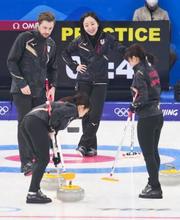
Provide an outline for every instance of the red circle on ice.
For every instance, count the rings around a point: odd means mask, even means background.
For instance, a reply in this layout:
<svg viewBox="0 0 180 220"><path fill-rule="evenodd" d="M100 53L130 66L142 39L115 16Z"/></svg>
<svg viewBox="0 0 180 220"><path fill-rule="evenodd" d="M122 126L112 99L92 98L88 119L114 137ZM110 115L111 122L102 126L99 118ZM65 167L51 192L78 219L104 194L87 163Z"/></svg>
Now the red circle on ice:
<svg viewBox="0 0 180 220"><path fill-rule="evenodd" d="M66 163L93 163L106 162L113 161L114 159L114 157L112 156L99 155L92 157L82 157L76 154L63 154L64 159ZM8 156L4 158L7 160L16 161L20 161L19 156L17 155L13 155L15 156ZM52 159L52 156L51 157ZM52 164L52 161L51 162Z"/></svg>

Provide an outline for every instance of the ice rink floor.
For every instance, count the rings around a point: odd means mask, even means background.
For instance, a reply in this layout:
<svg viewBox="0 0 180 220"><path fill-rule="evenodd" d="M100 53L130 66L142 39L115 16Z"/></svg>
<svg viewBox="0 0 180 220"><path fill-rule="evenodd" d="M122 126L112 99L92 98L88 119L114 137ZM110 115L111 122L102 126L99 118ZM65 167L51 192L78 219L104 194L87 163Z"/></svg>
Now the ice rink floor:
<svg viewBox="0 0 180 220"><path fill-rule="evenodd" d="M130 139L130 130L125 138L117 165L117 168L114 176L119 178L119 182L115 183L102 181L101 178L108 175L112 166L117 147L120 142L122 132L125 122L119 121L102 121L98 133L98 156L93 158L81 158L76 154L75 149L81 133L68 133L66 130L60 133L59 138L63 148L63 153L67 170L72 171L76 173L76 178L73 183L82 187L85 191L85 198L79 202L65 203L57 199L55 191L41 190L46 194L52 198L53 202L48 204L26 204L25 201L31 177L25 177L20 173L18 155L16 133L17 121L0 121L0 219L4 220L17 219L23 220L25 219L34 220L38 219L59 220L95 220L132 219L180 219L180 176L175 177L178 184L167 185L166 182L162 184L163 194L163 199L141 199L137 196L145 186L147 182L147 176L144 161L141 155L131 158L121 156L129 151ZM173 163L178 171L180 168L180 122L165 122L162 132L159 147L161 158L161 169L166 169L165 163ZM137 139L135 135L135 150L139 151ZM70 126L75 126L80 125L80 121L76 120ZM53 169L53 164L49 163L49 169Z"/></svg>

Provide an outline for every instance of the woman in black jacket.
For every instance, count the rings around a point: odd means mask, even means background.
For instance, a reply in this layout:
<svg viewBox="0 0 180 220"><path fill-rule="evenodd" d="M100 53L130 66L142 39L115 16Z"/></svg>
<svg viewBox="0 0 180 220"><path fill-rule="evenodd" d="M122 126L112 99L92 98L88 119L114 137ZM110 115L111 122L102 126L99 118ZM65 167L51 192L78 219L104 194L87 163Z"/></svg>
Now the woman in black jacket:
<svg viewBox="0 0 180 220"><path fill-rule="evenodd" d="M163 116L162 112L159 107L160 93L161 90L160 85L160 80L157 72L152 65L153 61L153 57L151 55L151 62L147 57L145 52L141 46L134 44L128 48L126 52L125 57L133 68L134 70L134 76L131 88L133 97L133 101L130 107L129 115L135 111L138 116L138 120L137 131L138 139L145 161L147 170L149 176L148 183L145 188L139 195L140 198L162 198L162 193L161 186L159 180L160 157L158 150L158 144L163 123Z"/></svg>
<svg viewBox="0 0 180 220"><path fill-rule="evenodd" d="M73 40L68 46L62 53L62 57L66 64L76 73L77 71L77 83L76 89L79 91L86 92L90 98L92 106L92 108L88 115L82 119L83 134L78 145L77 151L83 156L93 156L97 155L97 140L96 133L98 129L102 113L104 103L106 96L107 85L108 79L108 62L110 55L111 57L112 50L117 50L120 54L124 55L125 47L119 44L112 35L103 32L100 22L97 16L92 12L87 12L80 20L81 36ZM80 65L70 57L74 54L80 57Z"/></svg>
<svg viewBox="0 0 180 220"><path fill-rule="evenodd" d="M84 117L89 110L89 99L87 95L79 93L72 97L68 97L63 99L63 101L57 102L53 102L49 105L45 104L38 106L35 108L25 116L20 127L24 137L34 154L35 160L32 173L32 177L26 202L29 203L48 203L52 201L52 200L43 194L40 189L40 183L46 167L49 162L49 152L50 142L49 133L54 132L57 134L58 131L66 128L71 121L75 119Z"/></svg>

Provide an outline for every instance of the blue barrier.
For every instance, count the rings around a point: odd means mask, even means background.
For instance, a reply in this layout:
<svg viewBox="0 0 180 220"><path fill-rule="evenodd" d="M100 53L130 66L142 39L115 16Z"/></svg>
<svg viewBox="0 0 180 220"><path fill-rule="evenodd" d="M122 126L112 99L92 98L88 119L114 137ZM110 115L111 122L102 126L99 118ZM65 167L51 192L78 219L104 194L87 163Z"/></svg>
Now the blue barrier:
<svg viewBox="0 0 180 220"><path fill-rule="evenodd" d="M129 104L131 103L125 102L106 102L104 106L103 114L102 116L102 120L127 120ZM160 103L160 107L162 110L164 116L164 120L167 121L180 121L180 103Z"/></svg>
<svg viewBox="0 0 180 220"><path fill-rule="evenodd" d="M161 95L160 100L162 103L165 102L173 102L171 103L175 102L174 95L174 91L172 90L168 91L162 91Z"/></svg>
<svg viewBox="0 0 180 220"><path fill-rule="evenodd" d="M131 103L125 102L106 102L104 106L103 114L102 116L102 120L126 120L128 115L128 111L129 105ZM177 103L169 102L167 103L161 103L160 106L163 112L164 117L165 121L180 121L180 103ZM0 102L0 120L17 120L17 115L15 107L10 101L2 101L4 102Z"/></svg>

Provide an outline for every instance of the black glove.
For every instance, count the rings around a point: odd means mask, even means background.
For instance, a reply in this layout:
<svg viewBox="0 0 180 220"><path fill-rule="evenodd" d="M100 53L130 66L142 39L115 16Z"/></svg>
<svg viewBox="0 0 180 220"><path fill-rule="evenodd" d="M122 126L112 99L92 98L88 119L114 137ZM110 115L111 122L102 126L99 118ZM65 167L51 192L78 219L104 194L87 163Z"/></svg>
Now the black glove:
<svg viewBox="0 0 180 220"><path fill-rule="evenodd" d="M52 159L55 166L56 166L61 162L60 153L58 151L56 157L53 153L53 158Z"/></svg>
<svg viewBox="0 0 180 220"><path fill-rule="evenodd" d="M139 111L142 105L140 104L142 103L132 103L129 107L129 111L131 111L133 113Z"/></svg>
<svg viewBox="0 0 180 220"><path fill-rule="evenodd" d="M135 108L133 104L130 104L129 109L128 111L132 113L134 113L136 108Z"/></svg>

